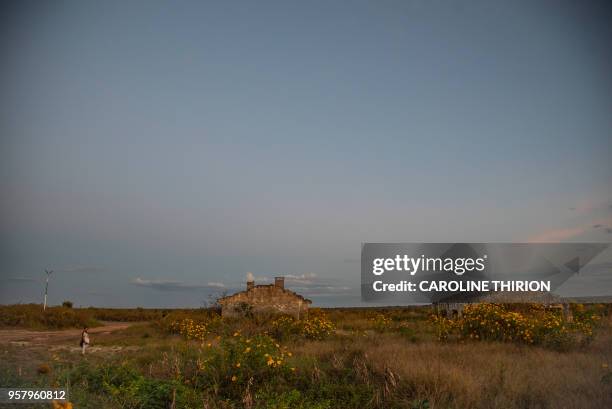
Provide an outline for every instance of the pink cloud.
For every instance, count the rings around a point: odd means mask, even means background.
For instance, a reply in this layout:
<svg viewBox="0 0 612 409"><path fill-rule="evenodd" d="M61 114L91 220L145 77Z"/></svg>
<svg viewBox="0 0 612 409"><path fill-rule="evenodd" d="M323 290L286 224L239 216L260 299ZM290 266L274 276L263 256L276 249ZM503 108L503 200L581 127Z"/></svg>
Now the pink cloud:
<svg viewBox="0 0 612 409"><path fill-rule="evenodd" d="M585 233L586 230L582 227L576 227L574 228L565 228L555 229L549 230L531 237L526 241L529 242L537 243L540 242L558 242L566 240L577 236Z"/></svg>
<svg viewBox="0 0 612 409"><path fill-rule="evenodd" d="M602 211L612 210L612 201L608 199L609 200L597 200L587 199L583 200L573 207L569 208L579 214L585 214Z"/></svg>
<svg viewBox="0 0 612 409"><path fill-rule="evenodd" d="M570 210L574 210L579 213L587 213L592 211L598 207L594 201L590 200L584 200Z"/></svg>
<svg viewBox="0 0 612 409"><path fill-rule="evenodd" d="M593 226L598 225L603 226L608 225L612 225L612 219L606 219L602 220L596 220L576 227L566 228L558 228L545 231L537 234L527 239L527 242L531 242L535 243L542 242L558 242L568 240L584 234L593 229Z"/></svg>

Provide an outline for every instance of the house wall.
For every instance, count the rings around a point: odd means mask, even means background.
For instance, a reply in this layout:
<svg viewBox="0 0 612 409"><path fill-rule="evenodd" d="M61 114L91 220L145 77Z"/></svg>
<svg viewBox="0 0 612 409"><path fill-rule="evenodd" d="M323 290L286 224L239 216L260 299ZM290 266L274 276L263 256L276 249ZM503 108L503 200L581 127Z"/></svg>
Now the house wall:
<svg viewBox="0 0 612 409"><path fill-rule="evenodd" d="M299 297L275 286L256 286L248 291L235 294L224 301L222 307L222 316L239 316L245 314L244 305L250 305L250 311L254 313L271 312L282 313L292 315L299 319L307 315L309 304Z"/></svg>

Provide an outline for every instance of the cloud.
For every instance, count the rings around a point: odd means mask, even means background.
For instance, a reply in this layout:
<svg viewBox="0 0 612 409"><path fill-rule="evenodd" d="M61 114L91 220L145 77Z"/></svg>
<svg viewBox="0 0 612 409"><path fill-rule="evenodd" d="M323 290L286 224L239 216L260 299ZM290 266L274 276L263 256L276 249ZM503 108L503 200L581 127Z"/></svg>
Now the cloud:
<svg viewBox="0 0 612 409"><path fill-rule="evenodd" d="M572 207L570 207L570 210L580 213L588 213L594 210L598 207L595 201L591 200L583 200L577 204Z"/></svg>
<svg viewBox="0 0 612 409"><path fill-rule="evenodd" d="M585 233L584 227L575 227L573 228L566 228L552 229L533 236L527 239L528 242L536 243L541 242L558 242L566 240L577 236Z"/></svg>
<svg viewBox="0 0 612 409"><path fill-rule="evenodd" d="M351 290L353 288L346 286L322 285L312 285L314 286L295 287L291 289L300 292L311 295L318 294L316 295L323 294L334 294L345 293Z"/></svg>
<svg viewBox="0 0 612 409"><path fill-rule="evenodd" d="M571 239L586 233L592 228L598 228L605 225L612 225L612 219L603 219L589 222L579 226L566 228L561 228L551 229L534 235L527 239L528 242L538 243L539 242L559 242Z"/></svg>
<svg viewBox="0 0 612 409"><path fill-rule="evenodd" d="M145 279L138 277L130 281L131 285L150 288L160 291L189 291L201 289L220 288L226 287L223 283L215 282L210 282L205 285L189 284L180 281L164 280L155 279L153 280Z"/></svg>
<svg viewBox="0 0 612 409"><path fill-rule="evenodd" d="M296 287L290 289L309 297L335 297L351 295L353 293L352 288L347 286L341 285L319 284L315 284L315 285Z"/></svg>
<svg viewBox="0 0 612 409"><path fill-rule="evenodd" d="M318 276L314 273L304 273L298 275L288 274L284 276L286 282L293 283L311 284L313 281Z"/></svg>
<svg viewBox="0 0 612 409"><path fill-rule="evenodd" d="M274 274L274 277L284 277L286 283L301 283L305 284L312 283L317 276L317 274L313 273L291 274L279 274ZM266 282L271 282L273 279L267 276L254 276L250 271L247 275L247 281Z"/></svg>
<svg viewBox="0 0 612 409"><path fill-rule="evenodd" d="M39 279L28 277L21 277L18 276L14 277L10 277L3 279L3 281L22 282L35 282L40 281Z"/></svg>
<svg viewBox="0 0 612 409"><path fill-rule="evenodd" d="M320 278L316 273L295 273L293 274L273 274L276 276L284 277L286 286L287 289L310 296L326 296L331 295L344 294L352 290L348 286L336 284L334 280ZM247 273L247 279L252 279L259 283L264 282L271 283L272 279L266 276L259 276L255 277L252 273Z"/></svg>
<svg viewBox="0 0 612 409"><path fill-rule="evenodd" d="M55 272L76 273L94 273L103 272L107 270L103 267L95 265L74 265L76 266L71 266L60 268L54 270Z"/></svg>
<svg viewBox="0 0 612 409"><path fill-rule="evenodd" d="M312 297L317 296L323 296L345 294L351 291L353 289L346 285L339 283L335 279L323 278L319 278L317 274L313 273L304 273L297 275L291 274L285 275L286 283L289 284L289 289Z"/></svg>
<svg viewBox="0 0 612 409"><path fill-rule="evenodd" d="M574 211L578 213L585 214L599 213L606 212L612 210L612 201L608 200L597 201L595 200L585 200L568 209Z"/></svg>

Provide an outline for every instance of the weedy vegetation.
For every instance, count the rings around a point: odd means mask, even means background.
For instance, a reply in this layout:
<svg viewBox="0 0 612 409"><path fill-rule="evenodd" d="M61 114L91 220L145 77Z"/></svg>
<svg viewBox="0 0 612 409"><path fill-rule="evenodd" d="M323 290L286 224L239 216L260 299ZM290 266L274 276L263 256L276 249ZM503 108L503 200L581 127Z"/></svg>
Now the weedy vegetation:
<svg viewBox="0 0 612 409"><path fill-rule="evenodd" d="M83 309L76 309L64 302L64 306L48 307L44 312L41 304L23 304L4 306L0 306L0 328L11 328L15 327L41 330L46 329L82 328L86 326L91 327L100 325L94 316L90 311Z"/></svg>
<svg viewBox="0 0 612 409"><path fill-rule="evenodd" d="M299 321L289 316L253 316L249 318L222 318L213 310L133 310L120 313L103 310L106 316L152 317L121 332L91 337L99 351L80 356L77 349L57 347L36 350L10 345L2 345L5 360L0 364L0 384L15 386L51 386L69 388L71 403L77 408L271 408L275 409L374 408L591 408L612 407L612 376L609 366L612 355L612 327L610 306L604 305L574 305L574 322L564 322L559 314L536 305L519 306L479 304L468 307L461 318L450 320L440 317L429 307L361 309L313 309L305 319ZM85 309L93 319L101 319L94 309Z"/></svg>

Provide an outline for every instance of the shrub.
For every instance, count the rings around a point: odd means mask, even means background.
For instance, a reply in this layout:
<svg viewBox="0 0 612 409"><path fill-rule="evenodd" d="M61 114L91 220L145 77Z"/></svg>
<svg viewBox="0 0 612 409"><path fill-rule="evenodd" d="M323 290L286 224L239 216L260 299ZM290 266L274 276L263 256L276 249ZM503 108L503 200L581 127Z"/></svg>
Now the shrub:
<svg viewBox="0 0 612 409"><path fill-rule="evenodd" d="M181 386L170 380L165 380L146 378L133 367L125 363L121 365L106 363L97 367L81 366L69 372L66 376L71 384L84 386L92 392L105 395L116 405L123 408L142 408L161 409L169 407L172 401L173 395L172 391Z"/></svg>
<svg viewBox="0 0 612 409"><path fill-rule="evenodd" d="M73 302L69 301L70 300L65 300L64 302L63 300L62 307L67 308L72 308L73 306Z"/></svg>
<svg viewBox="0 0 612 409"><path fill-rule="evenodd" d="M541 345L557 349L566 349L575 344L589 342L593 336L593 329L599 319L597 315L591 314L575 317L573 322L564 322L560 312L548 310L539 304L525 304L520 306L520 311L512 310L511 306L500 304L481 303L464 306L462 317L454 320L439 316L433 316L432 321L437 327L440 340L448 339L451 334L456 333L459 338L478 340L489 340L527 344Z"/></svg>
<svg viewBox="0 0 612 409"><path fill-rule="evenodd" d="M301 320L297 320L290 316L281 316L272 322L273 332L278 339L283 339L290 335L299 335L308 339L321 340L331 336L335 331L335 325L322 313L310 314L309 318Z"/></svg>
<svg viewBox="0 0 612 409"><path fill-rule="evenodd" d="M153 321L158 329L164 332L173 333L178 333L176 330L176 323L187 319L191 319L196 322L208 322L212 320L216 320L221 318L220 315L211 310L203 309L199 309L195 310L169 310L164 312L161 316L157 316Z"/></svg>
<svg viewBox="0 0 612 409"><path fill-rule="evenodd" d="M217 337L216 340L201 346L195 346L181 343L170 350L158 350L151 362L144 365L142 360L125 357L110 360L97 364L85 361L77 366L65 370L58 378L59 384L70 384L75 388L83 388L90 393L107 397L112 404L104 407L141 408L169 408L174 400L177 408L202 408L202 402L207 400L216 401L228 399L241 401L246 391L253 391L252 399L259 389L268 385L286 385L294 381L298 371L292 365L292 353L267 334L248 337L237 332L225 337Z"/></svg>
<svg viewBox="0 0 612 409"><path fill-rule="evenodd" d="M391 324L391 318L390 318L385 314L379 313L370 319L376 331L381 332L388 330Z"/></svg>
<svg viewBox="0 0 612 409"><path fill-rule="evenodd" d="M481 304L470 304L465 307L463 313L463 317L459 319L457 327L461 336L476 339L483 339L505 341L513 341L527 343L534 343L534 331L536 323L534 320L528 320L526 316L518 312L508 311L505 306L498 304L493 304L483 303Z"/></svg>
<svg viewBox="0 0 612 409"><path fill-rule="evenodd" d="M279 340L283 340L293 335L296 335L300 333L300 328L295 319L291 316L284 315L279 317L272 321L272 332L275 338Z"/></svg>
<svg viewBox="0 0 612 409"><path fill-rule="evenodd" d="M435 314L431 316L431 320L432 324L436 327L437 331L437 337L439 341L447 340L449 336L455 329L455 322L452 320L440 315Z"/></svg>
<svg viewBox="0 0 612 409"><path fill-rule="evenodd" d="M298 325L300 325L300 332L305 338L310 339L322 340L332 335L335 331L335 327L333 323L328 319L324 316L314 316L302 321L298 321Z"/></svg>
<svg viewBox="0 0 612 409"><path fill-rule="evenodd" d="M220 348L213 348L212 351L217 353L212 355L203 365L209 365L219 374L225 375L225 381L238 387L246 387L248 383L257 384L268 381L279 376L289 376L295 369L288 364L287 360L291 358L292 353L280 345L271 337L267 335L257 335L253 337L246 337L237 332L232 336L223 338L220 344Z"/></svg>
<svg viewBox="0 0 612 409"><path fill-rule="evenodd" d="M173 321L168 328L168 332L179 334L188 340L198 340L202 342L205 340L206 336L210 334L212 328L218 327L222 319L216 315L211 315L210 317L196 321L190 318L185 318L181 320Z"/></svg>

